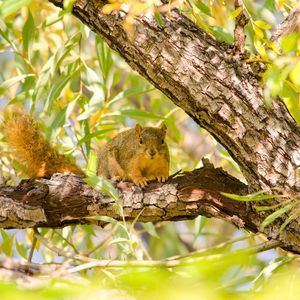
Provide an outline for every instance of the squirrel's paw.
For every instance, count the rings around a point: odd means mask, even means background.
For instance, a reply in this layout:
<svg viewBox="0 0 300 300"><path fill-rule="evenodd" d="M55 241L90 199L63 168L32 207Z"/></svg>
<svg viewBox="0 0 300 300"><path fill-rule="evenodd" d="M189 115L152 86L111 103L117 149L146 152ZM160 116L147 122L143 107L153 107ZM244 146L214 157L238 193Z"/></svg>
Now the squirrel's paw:
<svg viewBox="0 0 300 300"><path fill-rule="evenodd" d="M146 186L148 182L147 183L147 178L145 177L137 177L139 178L135 178L133 181L135 184L141 187L145 187Z"/></svg>
<svg viewBox="0 0 300 300"><path fill-rule="evenodd" d="M113 176L111 179L114 181L118 181L118 182L123 180L124 179L120 176Z"/></svg>
<svg viewBox="0 0 300 300"><path fill-rule="evenodd" d="M158 175L156 179L158 180L158 182L164 183L166 180L167 182L168 176L160 175L159 177Z"/></svg>

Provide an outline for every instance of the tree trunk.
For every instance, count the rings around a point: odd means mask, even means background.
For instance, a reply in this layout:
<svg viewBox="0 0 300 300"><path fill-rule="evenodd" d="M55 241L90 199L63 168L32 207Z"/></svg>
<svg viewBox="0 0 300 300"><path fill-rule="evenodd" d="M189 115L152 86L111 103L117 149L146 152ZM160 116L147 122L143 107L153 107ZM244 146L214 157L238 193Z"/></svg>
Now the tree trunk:
<svg viewBox="0 0 300 300"><path fill-rule="evenodd" d="M125 58L129 65L170 98L174 103L180 107L200 125L209 131L227 150L238 164L252 190L269 190L275 187L280 188L291 194L299 191L300 183L297 177L297 169L300 164L300 130L282 102L278 101L273 103L272 107L268 109L264 105L260 83L248 64L242 61L239 56L235 56L233 47L217 40L198 27L176 9L171 10L170 17L162 16L164 26L159 25L153 18L144 16L136 18L134 36L129 36L123 28L124 13L114 12L110 14L105 14L101 12L102 1L77 0L73 7L73 14L93 30L97 34L103 37L109 46ZM57 6L62 7L63 0L49 0Z"/></svg>

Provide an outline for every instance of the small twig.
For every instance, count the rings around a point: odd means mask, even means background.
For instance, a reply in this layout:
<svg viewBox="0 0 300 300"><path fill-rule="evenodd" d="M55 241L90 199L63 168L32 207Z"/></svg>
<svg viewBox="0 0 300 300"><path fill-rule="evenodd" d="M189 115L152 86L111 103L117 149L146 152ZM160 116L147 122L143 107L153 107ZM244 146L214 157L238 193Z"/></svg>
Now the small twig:
<svg viewBox="0 0 300 300"><path fill-rule="evenodd" d="M198 255L202 255L206 252L214 251L215 250L219 250L228 246L235 243L251 238L260 235L258 234L250 234L245 236L244 236L224 242L221 243L216 245L216 246L209 248L200 249L186 254L173 256L172 257L168 257L167 260L182 259L186 257L196 256Z"/></svg>
<svg viewBox="0 0 300 300"><path fill-rule="evenodd" d="M29 263L33 262L32 261L33 254L36 246L37 240L36 236L34 234L31 247L29 255L27 260L28 262Z"/></svg>
<svg viewBox="0 0 300 300"><path fill-rule="evenodd" d="M58 235L72 248L77 255L79 253L75 246L65 238L64 239L63 235L56 230L54 230L54 233Z"/></svg>
<svg viewBox="0 0 300 300"><path fill-rule="evenodd" d="M178 174L182 173L182 169L179 170L173 174L168 177L168 180L172 179L178 175Z"/></svg>
<svg viewBox="0 0 300 300"><path fill-rule="evenodd" d="M243 54L245 51L245 39L246 37L244 32L244 28L249 21L249 19L245 13L244 10L243 5L243 1L241 0L235 0L235 9L242 8L243 8L242 12L236 17L236 23L234 31L234 46L237 54Z"/></svg>
<svg viewBox="0 0 300 300"><path fill-rule="evenodd" d="M73 273L88 269L97 267L102 268L151 268L155 267L170 268L188 265L203 261L214 261L219 259L223 257L229 256L235 254L252 254L269 250L273 248L282 246L282 242L274 240L265 242L258 245L226 254L219 254L207 255L199 257L194 257L195 254L199 255L199 250L195 253L189 253L189 255L185 255L173 257L158 261L159 260L134 260L130 261L114 260L99 260L90 258L85 256L64 251L51 244L47 239L40 235L40 234L36 228L34 228L35 235L36 239L40 241L46 247L59 255L74 260L78 260L84 262L84 264L66 270L69 273ZM63 269L65 270L66 264ZM240 240L243 238L239 238Z"/></svg>
<svg viewBox="0 0 300 300"><path fill-rule="evenodd" d="M89 257L90 255L100 248L105 247L106 244L107 246L107 244L112 238L115 232L116 232L120 225L118 224L120 223L117 223L110 232L110 234L102 241L91 250L84 255L85 256Z"/></svg>
<svg viewBox="0 0 300 300"><path fill-rule="evenodd" d="M83 270L97 267L100 268L153 268L157 267L164 268L171 268L195 264L197 262L206 261L204 262L215 261L227 257L234 254L236 255L243 254L252 254L269 250L278 247L282 246L282 243L278 241L269 241L246 249L238 250L233 253L223 254L216 254L203 256L195 258L186 256L175 259L167 259L158 261L156 260L147 261L137 260L128 261L116 260L97 260L90 262L71 268L66 272L73 273L78 272Z"/></svg>
<svg viewBox="0 0 300 300"><path fill-rule="evenodd" d="M45 238L41 235L40 234L36 228L34 228L35 237L46 247L50 250L56 253L57 255L66 257L74 260L78 260L84 262L89 262L96 261L98 260L94 259L78 254L75 254L71 252L67 252L53 245Z"/></svg>

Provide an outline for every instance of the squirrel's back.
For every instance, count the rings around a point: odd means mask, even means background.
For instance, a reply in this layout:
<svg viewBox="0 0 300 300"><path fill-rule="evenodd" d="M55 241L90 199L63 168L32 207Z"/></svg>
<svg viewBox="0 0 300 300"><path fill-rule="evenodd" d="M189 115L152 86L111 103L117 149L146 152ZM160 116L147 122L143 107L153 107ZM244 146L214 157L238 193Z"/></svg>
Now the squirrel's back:
<svg viewBox="0 0 300 300"><path fill-rule="evenodd" d="M2 126L5 140L14 151L15 157L24 166L24 171L29 178L48 177L55 173L71 172L77 174L83 174L82 170L67 157L58 153L49 144L41 133L36 122L32 119L30 115L21 109L15 107L12 109L6 109L4 112L4 121Z"/></svg>

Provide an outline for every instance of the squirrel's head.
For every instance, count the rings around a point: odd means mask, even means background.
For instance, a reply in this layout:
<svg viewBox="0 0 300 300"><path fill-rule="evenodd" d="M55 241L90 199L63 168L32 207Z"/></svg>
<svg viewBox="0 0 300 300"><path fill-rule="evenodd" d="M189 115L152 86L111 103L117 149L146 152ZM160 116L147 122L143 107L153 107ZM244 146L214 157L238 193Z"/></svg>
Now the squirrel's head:
<svg viewBox="0 0 300 300"><path fill-rule="evenodd" d="M165 137L167 128L165 124L164 123L159 127L143 127L139 124L136 124L135 129L135 130L137 137L140 152L145 153L147 157L151 159L155 159L158 155L165 153L169 150L165 142Z"/></svg>

